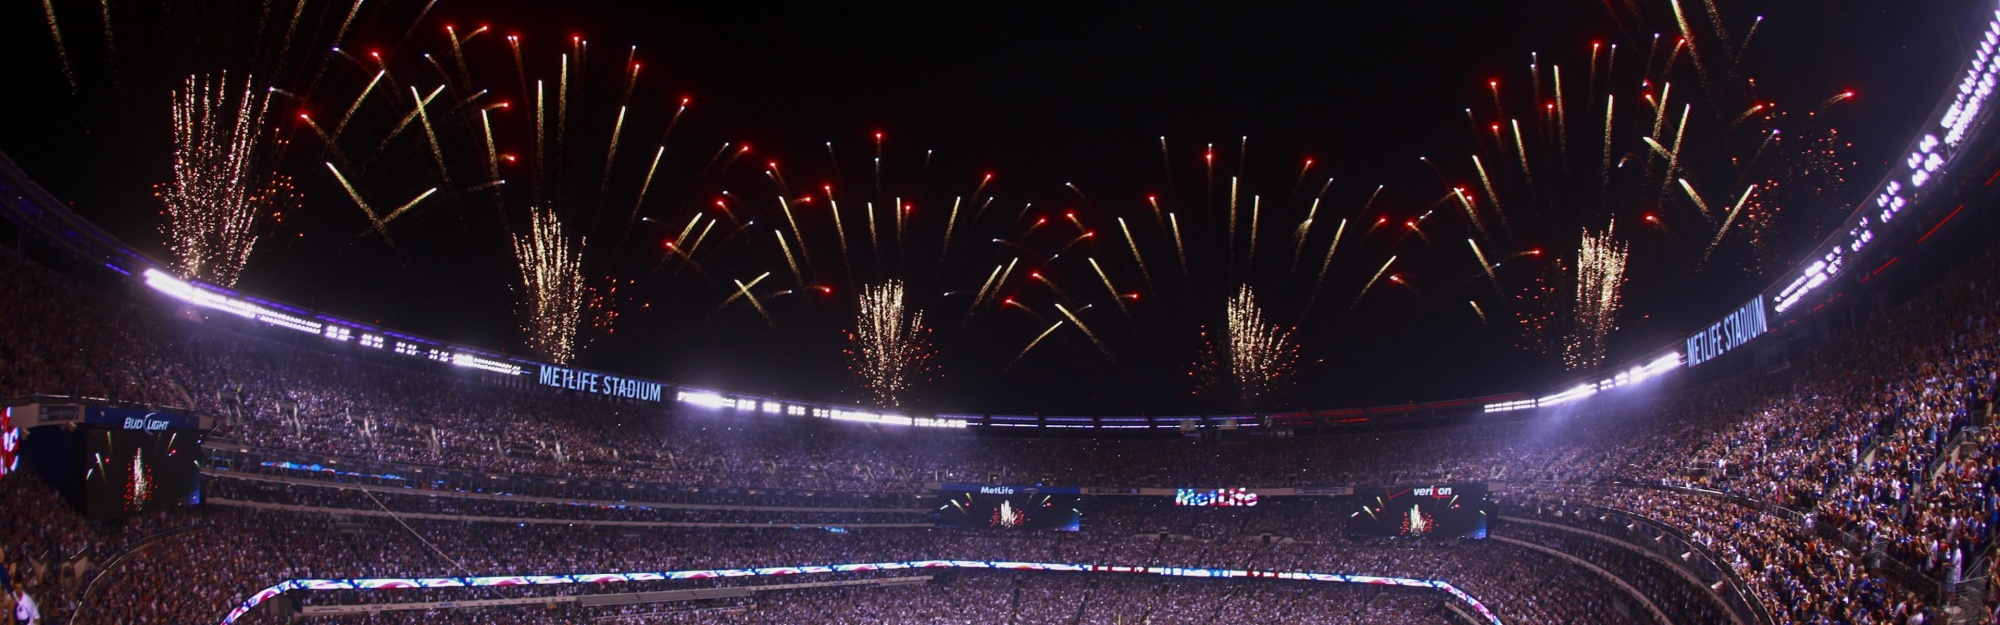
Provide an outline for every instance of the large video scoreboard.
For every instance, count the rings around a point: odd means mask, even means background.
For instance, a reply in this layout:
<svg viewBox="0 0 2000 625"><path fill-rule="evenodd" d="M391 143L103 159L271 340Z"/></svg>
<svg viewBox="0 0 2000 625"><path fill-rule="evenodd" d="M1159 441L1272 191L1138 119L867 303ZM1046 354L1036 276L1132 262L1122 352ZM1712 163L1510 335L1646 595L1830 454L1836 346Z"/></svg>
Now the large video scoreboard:
<svg viewBox="0 0 2000 625"><path fill-rule="evenodd" d="M26 426L26 439L16 439L18 431L7 437L7 448L16 449L65 500L91 520L104 520L201 502L200 472L205 453L200 444L210 422L204 417L137 408L76 403L39 403L6 407L4 431L14 424Z"/></svg>
<svg viewBox="0 0 2000 625"><path fill-rule="evenodd" d="M1393 487L1364 487L1355 489L1357 509L1350 515L1349 530L1350 535L1379 536L1421 536L1485 538L1492 511L1485 484L1461 484Z"/></svg>
<svg viewBox="0 0 2000 625"><path fill-rule="evenodd" d="M1081 523L1081 497L1076 488L1047 488L1004 486L972 486L959 490L945 490L934 509L933 520L940 527L966 529L1039 530L1079 531Z"/></svg>

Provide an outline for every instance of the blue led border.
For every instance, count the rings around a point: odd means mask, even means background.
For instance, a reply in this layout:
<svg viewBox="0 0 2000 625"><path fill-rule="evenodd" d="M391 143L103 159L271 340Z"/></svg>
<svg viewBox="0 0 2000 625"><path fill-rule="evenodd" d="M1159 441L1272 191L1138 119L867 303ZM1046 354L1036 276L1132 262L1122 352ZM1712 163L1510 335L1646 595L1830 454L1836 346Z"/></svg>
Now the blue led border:
<svg viewBox="0 0 2000 625"><path fill-rule="evenodd" d="M231 625L250 610L281 593L293 590L357 590L607 583L613 582L679 580L943 568L988 569L1140 574L1202 578L1248 578L1370 584L1442 590L1459 599L1495 625L1503 622L1481 602L1447 582L1404 578L1312 573L1193 568L962 560L923 560L898 562L739 569L714 569L645 573L618 573L563 575L424 578L310 579L288 580L251 595L220 621L221 625Z"/></svg>

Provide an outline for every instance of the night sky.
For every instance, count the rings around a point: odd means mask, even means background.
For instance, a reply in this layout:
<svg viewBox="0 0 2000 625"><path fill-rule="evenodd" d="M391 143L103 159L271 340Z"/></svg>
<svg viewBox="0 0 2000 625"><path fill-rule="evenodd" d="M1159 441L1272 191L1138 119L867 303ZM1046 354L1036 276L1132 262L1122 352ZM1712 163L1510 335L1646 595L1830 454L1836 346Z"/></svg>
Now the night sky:
<svg viewBox="0 0 2000 625"><path fill-rule="evenodd" d="M530 207L550 207L585 241L584 266L593 286L615 285L613 334L591 329L578 365L714 387L832 401L862 400L844 354L861 286L901 278L932 331L933 367L908 400L917 411L1176 414L1244 408L1223 393L1192 394L1202 328L1222 323L1224 299L1245 284L1300 346L1296 377L1257 409L1349 407L1537 389L1568 377L1558 353L1524 347L1522 294L1574 254L1580 229L1616 226L1633 251L1623 310L1608 345L1611 363L1652 351L1753 296L1852 210L1938 101L1990 5L1979 2L1682 2L1696 45L1673 66L1665 138L1690 106L1680 173L1722 212L1753 182L1770 217L1741 224L1702 262L1715 228L1638 140L1652 130L1639 79L1659 79L1677 33L1671 1L1296 3L1275 7L1033 4L974 11L882 4L436 2L367 2L331 52L349 2L307 0L291 30L292 2L111 2L108 30L99 2L54 1L74 92L39 2L0 7L0 54L7 87L0 147L55 195L137 248L167 259L155 186L172 175L168 96L190 73L254 74L258 87L279 87L269 114L282 145L259 162L295 179L303 203L266 222L239 289L329 312L476 346L524 354L510 233L525 229ZM333 161L382 212L434 186L440 191L376 232L324 165ZM299 116L303 112L329 132L380 68L389 75L328 146ZM795 237L776 201L783 194L806 236L797 280L776 241ZM422 93L443 86L431 106L437 154L417 122L391 135ZM690 259L666 250L698 211L714 223ZM548 93L542 175L534 175L533 81ZM573 36L589 42L573 65L565 120L554 95ZM1078 314L1103 347L1067 322L1017 361L1023 347L1059 318L1057 303ZM1613 173L1601 177L1604 98L1615 97ZM491 188L479 109L492 124L503 186ZM1146 199L1180 219L1188 271ZM972 304L987 276L1016 257L1020 265L986 303ZM1523 173L1510 130L1494 136L1489 123L1521 122L1532 173ZM643 203L637 193L681 99L690 103L674 124ZM850 260L843 261L822 185L840 205ZM1350 220L1323 283L1313 286L1339 219ZM1240 174L1238 236L1228 236L1229 179ZM1564 123L1552 117L1554 65L1563 68ZM1489 280L1465 241L1471 237L1500 265ZM1501 202L1492 205L1468 157L1478 154ZM1475 226L1448 190L1463 186L1483 221ZM769 271L751 291L770 318L730 294ZM1318 212L1302 246L1294 234L1323 186ZM1248 252L1253 195L1259 212L1255 257ZM1116 222L1123 217L1138 244L1143 271ZM1362 287L1392 255L1398 260L1357 302ZM947 244L944 232L955 198L966 198ZM517 71L505 36L518 34L524 69ZM865 231L868 202L880 221L875 245ZM626 58L643 66L626 100ZM907 204L900 244L889 206ZM460 39L464 66L453 56L446 26ZM614 126L621 146L605 167ZM1760 14L1750 46L1732 58Z"/></svg>

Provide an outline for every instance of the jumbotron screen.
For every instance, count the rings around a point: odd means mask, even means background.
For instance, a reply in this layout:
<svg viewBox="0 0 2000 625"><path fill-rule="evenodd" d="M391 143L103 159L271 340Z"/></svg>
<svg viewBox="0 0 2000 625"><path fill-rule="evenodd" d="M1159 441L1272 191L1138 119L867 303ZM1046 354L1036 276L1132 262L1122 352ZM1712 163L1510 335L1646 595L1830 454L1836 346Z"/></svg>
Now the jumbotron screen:
<svg viewBox="0 0 2000 625"><path fill-rule="evenodd" d="M173 430L147 432L131 430L98 430L88 432L85 448L84 485L87 518L104 519L200 502L198 461L202 456L199 436L193 432Z"/></svg>
<svg viewBox="0 0 2000 625"><path fill-rule="evenodd" d="M1080 496L1072 494L1046 494L1025 492L1003 487L991 490L1001 492L969 492L947 493L934 514L934 523L941 527L968 529L1001 529L1079 531L1081 518Z"/></svg>
<svg viewBox="0 0 2000 625"><path fill-rule="evenodd" d="M1428 486L1355 489L1360 508L1350 516L1349 532L1353 535L1380 536L1420 536L1486 538L1489 512L1484 485L1435 485Z"/></svg>

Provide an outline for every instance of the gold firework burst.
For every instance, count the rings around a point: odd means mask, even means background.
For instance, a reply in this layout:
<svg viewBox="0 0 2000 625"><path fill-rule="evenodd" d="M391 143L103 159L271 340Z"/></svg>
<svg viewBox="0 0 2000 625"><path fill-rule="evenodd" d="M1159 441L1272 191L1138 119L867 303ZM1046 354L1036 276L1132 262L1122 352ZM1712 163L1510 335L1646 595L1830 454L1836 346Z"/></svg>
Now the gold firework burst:
<svg viewBox="0 0 2000 625"><path fill-rule="evenodd" d="M892 408L902 406L905 396L929 370L933 353L921 310L906 309L904 284L899 280L891 280L883 284L863 287L858 299L859 305L855 329L849 336L853 347L849 352L853 370L860 377L863 388L879 406Z"/></svg>
<svg viewBox="0 0 2000 625"><path fill-rule="evenodd" d="M172 98L173 170L172 181L159 185L156 194L166 206L165 233L180 275L224 286L234 286L257 241L256 228L263 214L279 212L298 201L289 177L272 173L262 166L260 153L269 130L265 119L269 101L247 85L253 81L246 78L236 93L225 73L212 80L190 75Z"/></svg>
<svg viewBox="0 0 2000 625"><path fill-rule="evenodd" d="M513 237L513 246L522 281L523 326L529 349L541 357L558 364L568 364L576 356L579 329L583 321L586 290L581 264L583 241L571 243L558 216L552 210L533 210L528 232Z"/></svg>

